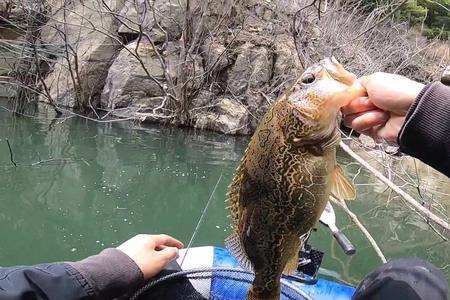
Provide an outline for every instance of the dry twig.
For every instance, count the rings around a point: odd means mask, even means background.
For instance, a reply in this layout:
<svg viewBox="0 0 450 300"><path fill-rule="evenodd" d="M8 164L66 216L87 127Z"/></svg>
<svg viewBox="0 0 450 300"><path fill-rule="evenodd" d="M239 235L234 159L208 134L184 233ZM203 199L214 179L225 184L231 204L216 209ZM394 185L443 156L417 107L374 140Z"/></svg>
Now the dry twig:
<svg viewBox="0 0 450 300"><path fill-rule="evenodd" d="M355 214L348 208L344 200L341 200L336 198L332 196L330 196L330 200L334 203L338 205L340 207L349 215L352 220L360 229L368 240L383 263L385 263L386 259L384 255L375 240L365 227L359 220Z"/></svg>
<svg viewBox="0 0 450 300"><path fill-rule="evenodd" d="M384 183L398 194L408 203L413 206L416 211L427 219L433 221L437 225L438 225L445 230L447 234L450 233L450 227L448 223L439 217L434 214L428 209L422 205L416 200L398 186L396 185L368 163L361 157L352 150L342 140L339 144L342 150L343 150L363 166L372 174Z"/></svg>

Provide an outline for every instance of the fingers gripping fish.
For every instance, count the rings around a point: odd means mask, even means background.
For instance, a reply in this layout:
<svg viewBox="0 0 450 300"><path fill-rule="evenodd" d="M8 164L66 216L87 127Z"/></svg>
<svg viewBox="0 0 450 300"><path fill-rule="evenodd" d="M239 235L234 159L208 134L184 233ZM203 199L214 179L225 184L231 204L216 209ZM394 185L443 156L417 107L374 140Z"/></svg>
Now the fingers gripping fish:
<svg viewBox="0 0 450 300"><path fill-rule="evenodd" d="M297 269L299 250L324 209L331 193L342 199L354 199L356 195L355 189L345 177L342 170L336 163L336 148L340 139L336 118L340 108L356 97L366 95L366 91L355 81L356 76L347 71L333 58L326 58L319 63L310 67L279 100L275 102L266 114L251 139L230 186L228 198L234 233L226 241L226 246L237 258L243 267L255 271L255 278L246 298L248 300L278 300L280 296L280 278L282 273L288 274Z"/></svg>

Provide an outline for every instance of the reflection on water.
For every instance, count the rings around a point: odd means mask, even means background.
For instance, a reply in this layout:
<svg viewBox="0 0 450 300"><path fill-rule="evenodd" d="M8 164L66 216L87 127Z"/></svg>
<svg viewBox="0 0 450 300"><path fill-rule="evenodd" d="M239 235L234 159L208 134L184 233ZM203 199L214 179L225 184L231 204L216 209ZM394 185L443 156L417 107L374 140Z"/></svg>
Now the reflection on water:
<svg viewBox="0 0 450 300"><path fill-rule="evenodd" d="M212 133L152 126L145 128L136 128L127 123L97 123L76 118L54 120L48 119L14 118L7 112L0 110L0 199L2 208L0 212L0 265L28 264L58 260L75 260L94 253L105 247L114 246L136 233L163 232L174 235L187 243L202 211L219 177L223 176L195 241L194 245L223 245L223 240L229 233L224 200L227 187L248 141L247 137L230 137ZM347 170L353 175L358 186L358 200L349 203L350 208L357 213L389 258L410 255L418 256L431 261L449 274L449 245L432 232L416 214L405 208L403 203L397 199L385 204L390 191L374 187L375 181L355 164L349 164ZM354 284L366 273L378 265L380 261L357 228L351 224L349 218L336 208L339 224L359 250L354 257L347 257L322 226L311 236L313 245L326 252L323 266L329 274L339 273L344 281ZM10 140L18 167L12 166L5 138ZM341 154L339 160L345 164L351 161Z"/></svg>

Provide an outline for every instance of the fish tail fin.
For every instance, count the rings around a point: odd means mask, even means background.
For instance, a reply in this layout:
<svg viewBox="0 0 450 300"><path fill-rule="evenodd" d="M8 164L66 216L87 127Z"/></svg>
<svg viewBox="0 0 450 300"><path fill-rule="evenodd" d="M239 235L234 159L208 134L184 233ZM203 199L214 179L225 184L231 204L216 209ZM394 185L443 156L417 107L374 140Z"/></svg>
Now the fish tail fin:
<svg viewBox="0 0 450 300"><path fill-rule="evenodd" d="M295 270L296 272L299 262L299 249L296 250L294 254L290 257L283 271L283 274L287 275L292 274Z"/></svg>
<svg viewBox="0 0 450 300"><path fill-rule="evenodd" d="M232 255L237 259L241 266L243 268L250 271L254 271L251 263L247 255L237 234L235 233L225 239L225 246Z"/></svg>
<svg viewBox="0 0 450 300"><path fill-rule="evenodd" d="M305 243L309 237L311 230L298 237L294 237L288 244L285 248L291 250L285 254L288 255L288 259L286 264L283 270L283 274L287 275L291 274L295 271L297 270L299 263L299 255L300 251Z"/></svg>
<svg viewBox="0 0 450 300"><path fill-rule="evenodd" d="M252 285L245 299L246 300L280 300L280 293L272 293L269 295L258 295L254 292L254 288L253 285Z"/></svg>

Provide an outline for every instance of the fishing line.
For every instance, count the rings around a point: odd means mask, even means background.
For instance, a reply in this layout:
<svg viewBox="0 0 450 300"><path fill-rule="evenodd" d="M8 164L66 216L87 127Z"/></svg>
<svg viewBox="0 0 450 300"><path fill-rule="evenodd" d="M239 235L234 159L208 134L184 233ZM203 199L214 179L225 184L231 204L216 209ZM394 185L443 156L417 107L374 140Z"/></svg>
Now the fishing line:
<svg viewBox="0 0 450 300"><path fill-rule="evenodd" d="M188 244L184 255L180 264L180 268L182 266L190 248L194 239L195 239L196 235L203 220L207 210L212 200L214 194L222 178L223 172L222 172L219 177L213 190L211 194L198 221L195 229Z"/></svg>

